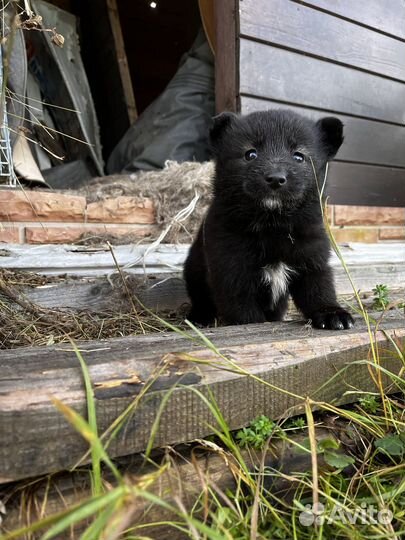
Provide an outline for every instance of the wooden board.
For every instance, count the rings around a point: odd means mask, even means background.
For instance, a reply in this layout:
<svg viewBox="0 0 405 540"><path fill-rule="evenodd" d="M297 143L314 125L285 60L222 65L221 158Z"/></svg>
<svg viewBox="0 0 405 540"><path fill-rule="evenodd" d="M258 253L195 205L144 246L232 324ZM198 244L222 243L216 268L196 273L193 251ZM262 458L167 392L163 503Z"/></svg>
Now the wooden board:
<svg viewBox="0 0 405 540"><path fill-rule="evenodd" d="M261 2L254 0L243 0L240 4L240 30L241 36L274 44L331 61L405 82L405 42L397 40L379 33L371 33L369 29L357 25L348 21L291 1L281 0L268 0ZM391 3L385 6L384 13L392 13L393 7ZM399 13L405 13L403 4ZM330 5L334 8L334 3L329 1ZM356 13L359 8L356 1Z"/></svg>
<svg viewBox="0 0 405 540"><path fill-rule="evenodd" d="M50 309L75 310L89 310L95 312L100 312L130 308L128 301L121 288L116 288L111 285L111 280L104 278L85 279L87 280L68 280L64 283L58 283L50 285L32 288L27 288L22 291L25 297L39 306ZM186 308L190 302L186 291L186 287L182 278L174 276L156 280L149 277L141 288L133 287L127 282L134 296L139 299L142 305L156 312L177 312ZM388 264L372 265L368 268L363 266L351 266L350 272L356 286L361 293L368 293L378 284L383 283L391 290L390 299L398 290L398 297L403 299L405 295L402 291L405 285L405 264L404 262L401 278L397 274L398 269ZM335 273L335 284L339 296L351 296L353 292L349 279L342 272Z"/></svg>
<svg viewBox="0 0 405 540"><path fill-rule="evenodd" d="M239 83L238 69L239 65L238 50L236 46L238 18L238 0L223 0L215 2L214 6L215 10L216 43L215 66L215 84L216 110L218 113L225 110L232 111L237 111L237 90Z"/></svg>
<svg viewBox="0 0 405 540"><path fill-rule="evenodd" d="M0 267L36 272L46 275L60 274L86 276L99 276L118 272L108 248L81 247L65 245L28 245L2 244L0 251ZM375 284L374 277L380 274L388 280L387 284L400 287L405 281L404 267L405 263L405 243L362 244L358 243L349 243L340 246L342 255L359 288L363 290L370 290ZM119 265L124 271L141 276L147 274L166 274L181 273L183 264L189 249L189 245L173 245L168 244L160 246L154 251L142 258L149 246L114 246L114 253ZM342 294L352 292L338 257L333 253L331 257L331 264L339 284L338 291ZM336 182L331 170L329 184L332 190ZM130 267L134 260L138 262ZM47 261L46 267L43 260ZM341 166L345 164L335 164Z"/></svg>
<svg viewBox="0 0 405 540"><path fill-rule="evenodd" d="M329 204L382 206L405 207L405 169L377 166L373 166L362 164L339 162L332 162L329 170L326 193L330 197Z"/></svg>
<svg viewBox="0 0 405 540"><path fill-rule="evenodd" d="M216 51L216 36L215 13L215 4L214 0L198 0L199 8L202 22L204 30L207 40L214 55Z"/></svg>
<svg viewBox="0 0 405 540"><path fill-rule="evenodd" d="M85 310L100 312L131 308L127 296L123 290L120 279L116 275L114 280L98 277L91 279L87 278L82 280L77 279L71 280L67 279L65 283L56 283L33 288L25 288L23 294L34 303L50 309ZM127 281L127 285L135 297L140 300L143 306L158 312L178 311L189 302L184 281L180 275L165 275L158 276L148 276L145 280L143 276L136 285L131 281Z"/></svg>
<svg viewBox="0 0 405 540"><path fill-rule="evenodd" d="M384 78L301 54L241 38L240 43L240 93L244 95L255 96L337 112L344 113L370 119L379 120L401 125L405 122L405 87L402 83Z"/></svg>
<svg viewBox="0 0 405 540"><path fill-rule="evenodd" d="M298 323L277 323L231 327L206 330L205 334L223 354L221 358L194 335L194 341L173 334L148 335L80 344L80 350L89 370L95 395L99 430L102 434L150 383L149 390L129 416L125 426L108 446L110 457L126 455L144 450L149 441L154 424L159 419L153 445L158 446L186 441L209 434L215 421L205 403L193 389L208 399L214 398L231 429L239 428L261 413L274 418L293 412L300 413L305 395L322 402L346 403L356 398L355 391L376 391L367 365L356 363L369 358L369 336L361 321L354 328L345 332L318 331ZM75 353L68 344L43 348L3 351L0 357L0 481L5 482L70 468L86 453L87 445L55 408L50 398L57 398L81 414L86 415L86 404L82 373ZM398 374L402 367L392 354L385 334L380 332L375 336L380 348L381 365ZM391 320L387 317L381 327L402 346L405 342L404 318ZM396 389L386 380L382 381L387 391Z"/></svg>
<svg viewBox="0 0 405 540"><path fill-rule="evenodd" d="M350 116L343 114L336 114L344 124L345 138L337 156L337 161L349 161L369 164L401 167L405 168L405 153L402 149L405 138L405 127ZM290 109L314 120L331 115L330 111L288 104L271 100L254 98L242 96L241 101L241 108L244 113L270 109Z"/></svg>
<svg viewBox="0 0 405 540"><path fill-rule="evenodd" d="M65 273L79 275L101 275L117 271L113 257L108 247L90 247L66 245L29 245L2 244L0 250L0 267L44 272L49 275ZM114 246L114 252L117 262L124 270L138 274L144 274L147 267L149 273L171 273L175 271L181 272L183 263L189 249L189 245L161 245L155 250L145 256L145 252L151 246L146 244L142 246L126 245ZM43 264L46 259L46 268Z"/></svg>
<svg viewBox="0 0 405 540"><path fill-rule="evenodd" d="M401 39L405 39L405 8L402 0L332 0L303 0L292 0L297 3L315 7L340 17L345 18L356 23Z"/></svg>

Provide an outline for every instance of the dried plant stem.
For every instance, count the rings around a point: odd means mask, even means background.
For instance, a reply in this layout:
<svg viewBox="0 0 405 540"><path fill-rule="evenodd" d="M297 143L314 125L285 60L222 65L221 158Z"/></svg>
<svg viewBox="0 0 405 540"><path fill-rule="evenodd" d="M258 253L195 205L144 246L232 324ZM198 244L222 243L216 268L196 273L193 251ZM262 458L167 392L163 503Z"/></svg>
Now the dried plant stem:
<svg viewBox="0 0 405 540"><path fill-rule="evenodd" d="M47 323L54 325L55 321L54 317L49 316L39 307L28 300L25 299L20 295L12 288L10 287L0 278L0 292L5 296L18 305L27 311L41 318L41 320Z"/></svg>
<svg viewBox="0 0 405 540"><path fill-rule="evenodd" d="M108 241L107 244L108 246L117 269L120 275L124 287L129 300L132 306L135 316L143 334L146 333L143 325L138 313L132 292L129 289L121 268L119 265L114 252L113 247Z"/></svg>

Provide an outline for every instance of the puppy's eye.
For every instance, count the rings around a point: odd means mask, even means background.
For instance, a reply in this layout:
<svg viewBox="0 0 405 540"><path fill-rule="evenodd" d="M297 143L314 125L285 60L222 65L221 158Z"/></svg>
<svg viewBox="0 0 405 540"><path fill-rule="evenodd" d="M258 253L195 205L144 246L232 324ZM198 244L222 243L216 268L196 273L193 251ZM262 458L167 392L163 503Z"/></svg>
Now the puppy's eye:
<svg viewBox="0 0 405 540"><path fill-rule="evenodd" d="M301 163L305 161L305 155L300 152L295 152L293 155L293 159L298 162Z"/></svg>
<svg viewBox="0 0 405 540"><path fill-rule="evenodd" d="M251 161L257 158L257 151L254 149L249 149L245 154L245 160L247 161Z"/></svg>

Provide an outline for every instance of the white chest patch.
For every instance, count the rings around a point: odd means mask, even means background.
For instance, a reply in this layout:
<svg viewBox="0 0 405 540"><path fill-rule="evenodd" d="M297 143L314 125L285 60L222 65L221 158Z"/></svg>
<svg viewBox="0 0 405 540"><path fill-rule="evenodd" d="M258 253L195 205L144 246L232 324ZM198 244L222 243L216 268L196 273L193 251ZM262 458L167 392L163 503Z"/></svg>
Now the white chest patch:
<svg viewBox="0 0 405 540"><path fill-rule="evenodd" d="M263 268L263 281L270 286L272 293L273 305L276 304L280 297L284 295L287 291L289 281L296 270L294 270L284 263L280 262L272 265L268 265Z"/></svg>

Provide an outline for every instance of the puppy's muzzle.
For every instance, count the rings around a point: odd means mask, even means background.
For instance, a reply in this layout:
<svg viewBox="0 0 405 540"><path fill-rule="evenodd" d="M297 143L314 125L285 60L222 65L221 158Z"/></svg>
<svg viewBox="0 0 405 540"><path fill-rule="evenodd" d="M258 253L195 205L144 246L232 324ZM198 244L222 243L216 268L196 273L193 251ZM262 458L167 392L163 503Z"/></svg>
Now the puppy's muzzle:
<svg viewBox="0 0 405 540"><path fill-rule="evenodd" d="M287 183L287 179L285 175L281 173L277 173L279 174L274 174L270 176L265 177L265 180L269 187L273 189L278 189Z"/></svg>

